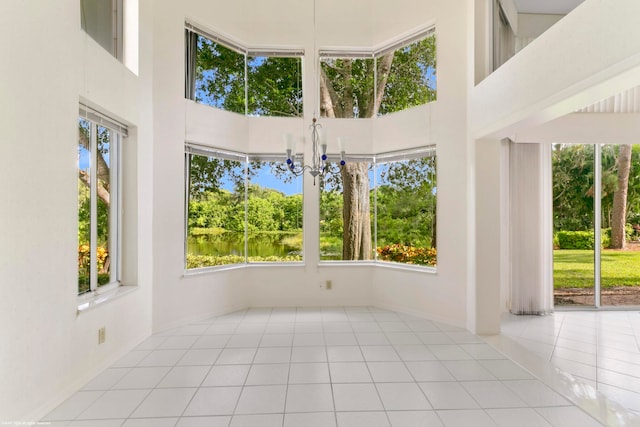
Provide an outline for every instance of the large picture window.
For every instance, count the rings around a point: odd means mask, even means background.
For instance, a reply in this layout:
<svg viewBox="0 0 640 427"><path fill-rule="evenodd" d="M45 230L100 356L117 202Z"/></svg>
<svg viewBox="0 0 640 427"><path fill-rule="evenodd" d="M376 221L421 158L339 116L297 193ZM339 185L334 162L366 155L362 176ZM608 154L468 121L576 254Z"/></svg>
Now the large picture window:
<svg viewBox="0 0 640 427"><path fill-rule="evenodd" d="M435 147L413 152L388 154L376 156L376 164L375 177L376 249L378 260L429 266L436 266L436 198L437 192Z"/></svg>
<svg viewBox="0 0 640 427"><path fill-rule="evenodd" d="M320 51L319 95L321 117L336 118L369 118L402 110L436 100L436 33L432 30L426 33L422 33L380 50L368 52L342 52Z"/></svg>
<svg viewBox="0 0 640 427"><path fill-rule="evenodd" d="M345 166L339 166L339 162L329 163L329 172L324 177L321 183L320 206L320 260L338 260L361 261L373 260L375 256L373 245L373 209L374 203L372 190L374 165L373 157L349 157Z"/></svg>
<svg viewBox="0 0 640 427"><path fill-rule="evenodd" d="M123 138L126 134L126 129L83 107L78 123L79 134L78 147L78 293L83 294L97 290L99 286L119 283L120 233L121 167L121 146Z"/></svg>
<svg viewBox="0 0 640 427"><path fill-rule="evenodd" d="M186 67L185 98L228 111L256 116L302 117L302 59L303 51L273 50L268 51L248 50L241 46L187 25L186 33Z"/></svg>
<svg viewBox="0 0 640 427"><path fill-rule="evenodd" d="M376 103L374 88L374 75L375 61L371 54L335 56L329 53L321 54L320 65L320 107L321 117L336 118L370 118L374 116Z"/></svg>
<svg viewBox="0 0 640 427"><path fill-rule="evenodd" d="M406 42L400 45L389 48L381 53L376 57L377 67L377 91L383 91L377 96L380 100L376 110L377 114L381 115L386 114L431 102L436 100L436 40L435 33L431 32L428 36L413 42Z"/></svg>
<svg viewBox="0 0 640 427"><path fill-rule="evenodd" d="M251 155L221 151L187 144L186 152L186 265L187 269L202 268L236 264L274 262L297 262L302 260L302 203L302 178L292 176L283 168L281 157L269 155Z"/></svg>
<svg viewBox="0 0 640 427"><path fill-rule="evenodd" d="M379 154L372 157L349 158L345 166L330 165L331 170L322 182L320 200L320 261L374 261L400 263L436 267L436 207L437 195L435 146L420 149L401 152Z"/></svg>

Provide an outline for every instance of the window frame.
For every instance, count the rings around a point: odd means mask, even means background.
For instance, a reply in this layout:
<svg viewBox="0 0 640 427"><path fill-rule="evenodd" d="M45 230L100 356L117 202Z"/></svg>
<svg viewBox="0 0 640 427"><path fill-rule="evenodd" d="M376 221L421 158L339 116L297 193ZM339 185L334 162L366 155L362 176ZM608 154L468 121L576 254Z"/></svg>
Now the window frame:
<svg viewBox="0 0 640 427"><path fill-rule="evenodd" d="M417 42L421 41L429 37L436 37L436 29L435 25L429 25L428 27L420 29L409 35L404 37L397 41L393 41L373 49L358 49L342 50L320 49L316 59L319 71L321 64L322 58L343 59L373 59L373 97L377 100L378 92L377 88L378 74L378 58L389 52L398 50ZM316 93L318 105L320 102L320 74L314 77L317 79ZM347 119L373 119L383 115L378 111L371 117L350 117ZM425 104L414 105L401 110L384 114L387 115L395 113L420 106ZM434 90L436 93L436 98L426 104L437 101L437 82ZM437 37L436 39L436 65L437 61ZM435 71L437 77L437 65ZM337 120L342 117L336 117Z"/></svg>
<svg viewBox="0 0 640 427"><path fill-rule="evenodd" d="M300 115L296 116L266 116L250 114L249 109L249 77L248 62L250 57L269 57L292 58L300 60L300 83L301 91L304 84L304 79L302 73L305 50L293 48L289 49L262 47L247 47L242 43L234 41L229 38L204 29L204 26L192 22L188 20L184 24L185 30L185 98L195 102L225 111L241 114L239 113L196 101L197 83L196 69L197 53L197 37L194 44L193 36L202 37L244 56L244 116L271 117L302 117L304 108L304 91L301 92L302 98L300 109Z"/></svg>
<svg viewBox="0 0 640 427"><path fill-rule="evenodd" d="M433 157L436 162L435 176L437 181L437 146L434 144L415 148L383 152L371 155L350 155L345 158L346 162L353 161L370 161L373 168L373 180L370 184L371 191L373 191L373 206L371 206L372 224L372 244L374 252L373 260L322 260L319 248L320 241L318 241L318 266L355 265L364 265L369 264L386 267L432 273L437 272L437 265L430 266L404 263L380 260L377 251L378 240L377 217L378 208L377 203L378 187L376 170L379 163L387 163L394 160L406 160L417 159L427 157ZM334 162L339 161L339 157L335 155L329 155L327 162ZM437 200L438 194L436 189L436 202L434 215L436 216L436 223L437 225L438 205ZM319 201L318 209L322 208ZM322 192L320 192L320 199L322 196ZM320 237L320 229L318 235Z"/></svg>
<svg viewBox="0 0 640 427"><path fill-rule="evenodd" d="M250 261L248 250L249 209L248 204L248 189L251 182L249 174L249 166L252 161L267 162L278 161L284 164L283 155L275 153L244 153L197 144L187 141L185 145L185 168L184 172L185 188L184 211L184 250L183 263L185 276L196 275L209 272L254 266L305 266L304 251L300 261ZM191 179L190 167L191 155L196 155L219 158L244 162L244 214L245 218L244 225L244 262L212 266L188 268L187 263L189 228L189 208ZM303 162L303 156L300 152L296 157L295 162ZM302 209L304 213L304 185L302 185ZM303 246L304 244L304 214L303 216Z"/></svg>
<svg viewBox="0 0 640 427"><path fill-rule="evenodd" d="M123 191L123 146L128 135L128 130L127 126L85 105L80 104L78 120L83 120L89 123L90 129L89 141L90 149L90 226L90 275L89 290L82 293L78 292L78 298L81 302L114 289L122 285L122 259L123 223L122 219ZM97 250L97 230L98 226L97 195L97 168L98 138L98 127L106 128L110 133L109 138L109 174L110 178L109 189L109 240L110 278L109 282L103 285L98 285ZM76 280L78 287L80 281Z"/></svg>

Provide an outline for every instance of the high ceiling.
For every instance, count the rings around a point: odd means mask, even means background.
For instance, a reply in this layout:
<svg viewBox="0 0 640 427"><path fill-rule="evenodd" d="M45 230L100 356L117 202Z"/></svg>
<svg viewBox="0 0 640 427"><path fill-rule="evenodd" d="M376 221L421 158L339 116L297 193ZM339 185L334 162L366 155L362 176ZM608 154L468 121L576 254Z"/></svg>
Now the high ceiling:
<svg viewBox="0 0 640 427"><path fill-rule="evenodd" d="M513 0L519 13L525 13L554 14L561 14L563 15L568 13L583 2L585 0Z"/></svg>

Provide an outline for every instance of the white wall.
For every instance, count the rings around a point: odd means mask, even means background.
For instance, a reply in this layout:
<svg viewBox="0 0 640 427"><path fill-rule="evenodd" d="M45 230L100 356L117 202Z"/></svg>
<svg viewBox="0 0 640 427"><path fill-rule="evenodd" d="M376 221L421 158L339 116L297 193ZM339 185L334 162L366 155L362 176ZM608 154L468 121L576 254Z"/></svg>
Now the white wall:
<svg viewBox="0 0 640 427"><path fill-rule="evenodd" d="M1 2L0 7L0 50L3 54L0 70L0 123L3 133L0 149L0 236L0 335L0 414L3 421L34 421L57 405L73 391L149 334L151 327L150 284L150 165L134 163L151 147L150 57L148 1L142 1L140 78L133 74L81 31L78 0L54 2ZM77 177L78 106L81 99L128 123L133 132L125 150L129 156L124 185L127 202L135 192L140 204L126 207L125 222L136 244L124 256L138 268L129 272L130 284L139 285L137 290L113 301L77 315ZM107 332L107 343L97 345L97 330L104 326Z"/></svg>
<svg viewBox="0 0 640 427"><path fill-rule="evenodd" d="M474 241L469 228L469 219L472 223L473 206L468 199L470 179L468 164L473 161L468 150L466 101L469 88L473 81L472 48L468 32L473 26L473 9L470 2L455 3L444 1L422 2L411 9L413 15L428 17L436 20L438 76L437 74L438 99L430 113L423 117L430 125L427 139L436 143L438 160L438 259L437 274L399 271L382 267L375 270L373 294L375 304L418 313L435 319L447 321L460 326L474 328L475 315L467 309L467 287L472 285L468 276ZM417 126L422 129L426 125L419 123L404 126ZM403 138L401 133L395 144L402 144ZM413 114L411 110L405 114Z"/></svg>

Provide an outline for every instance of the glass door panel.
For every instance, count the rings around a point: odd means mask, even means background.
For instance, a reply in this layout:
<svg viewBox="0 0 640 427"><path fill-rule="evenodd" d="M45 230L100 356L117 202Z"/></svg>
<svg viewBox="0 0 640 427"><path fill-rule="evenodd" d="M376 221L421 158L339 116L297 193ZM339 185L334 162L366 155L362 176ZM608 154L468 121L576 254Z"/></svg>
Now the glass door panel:
<svg viewBox="0 0 640 427"><path fill-rule="evenodd" d="M554 237L554 301L557 306L592 306L596 305L594 284L595 272L595 236L594 193L595 149L594 145L577 145L555 144L552 151Z"/></svg>
<svg viewBox="0 0 640 427"><path fill-rule="evenodd" d="M602 154L602 172L601 177L602 197L601 216L602 238L601 261L601 291L600 298L602 306L640 305L640 145L603 145L601 150Z"/></svg>

